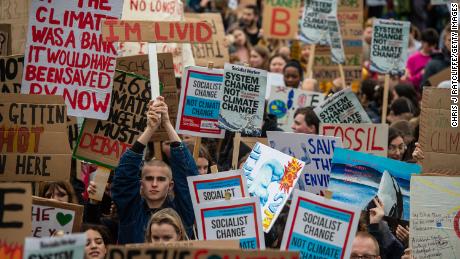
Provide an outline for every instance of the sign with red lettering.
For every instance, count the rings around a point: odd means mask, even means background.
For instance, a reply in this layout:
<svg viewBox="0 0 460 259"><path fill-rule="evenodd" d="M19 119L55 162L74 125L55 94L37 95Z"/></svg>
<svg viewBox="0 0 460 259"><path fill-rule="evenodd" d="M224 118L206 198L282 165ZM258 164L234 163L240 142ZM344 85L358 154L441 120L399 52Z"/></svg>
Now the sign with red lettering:
<svg viewBox="0 0 460 259"><path fill-rule="evenodd" d="M50 181L67 180L70 174L71 155L71 151L68 144L66 107L61 96L41 96L14 94L0 94L0 181Z"/></svg>
<svg viewBox="0 0 460 259"><path fill-rule="evenodd" d="M126 150L132 146L137 138L144 130L147 124L147 119L145 115L148 109L148 103L151 97L149 80L121 71L116 71L114 81L110 114L108 120L85 119L82 130L79 137L78 144L74 150L73 157L109 168L115 168L118 164L120 157Z"/></svg>
<svg viewBox="0 0 460 259"><path fill-rule="evenodd" d="M0 215L2 215L0 218L0 258L18 259L23 258L23 245L25 237L29 236L31 227L31 221L30 219L32 203L32 189L30 183L0 183Z"/></svg>
<svg viewBox="0 0 460 259"><path fill-rule="evenodd" d="M68 234L81 231L80 230L83 214L83 205L61 202L34 196L32 198L32 230L31 237L46 237L53 236L56 232L61 230L66 234Z"/></svg>
<svg viewBox="0 0 460 259"><path fill-rule="evenodd" d="M385 157L387 157L388 141L388 124L376 124L368 123L352 124L354 123L346 124L330 124L326 123L324 124L320 124L319 135L340 137L344 148Z"/></svg>
<svg viewBox="0 0 460 259"><path fill-rule="evenodd" d="M434 88L424 88L422 102L422 108L420 118L420 123L419 142L424 153L424 158L422 162L423 173L455 175L460 175L460 145L460 127L451 127L451 93L450 89Z"/></svg>
<svg viewBox="0 0 460 259"><path fill-rule="evenodd" d="M210 24L206 22L189 22L149 21L115 20L109 19L102 22L102 35L103 39L109 42L162 42L185 43L212 43L212 28Z"/></svg>
<svg viewBox="0 0 460 259"><path fill-rule="evenodd" d="M102 19L112 19L120 17L122 8L122 1L112 1L109 5L108 0L50 1L33 0L31 4L29 26L27 38L24 73L21 92L28 94L63 95L69 115L106 120L110 110L110 103L117 51L116 44L104 41L100 33Z"/></svg>
<svg viewBox="0 0 460 259"><path fill-rule="evenodd" d="M301 1L299 0L286 1L268 0L264 0L264 6L263 17L270 17L270 19L263 19L263 23L262 27L264 31L264 35L268 38L285 39L297 39L299 12Z"/></svg>

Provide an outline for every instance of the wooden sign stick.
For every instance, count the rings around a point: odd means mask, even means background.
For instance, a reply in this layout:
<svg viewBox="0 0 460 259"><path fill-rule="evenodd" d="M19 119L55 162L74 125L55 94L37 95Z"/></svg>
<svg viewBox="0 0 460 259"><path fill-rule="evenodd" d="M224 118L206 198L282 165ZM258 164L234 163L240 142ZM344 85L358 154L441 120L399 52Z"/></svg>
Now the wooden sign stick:
<svg viewBox="0 0 460 259"><path fill-rule="evenodd" d="M161 142L157 141L155 142L154 143L154 155L155 159L160 160L162 160L162 149Z"/></svg>
<svg viewBox="0 0 460 259"><path fill-rule="evenodd" d="M387 114L388 100L389 91L390 75L388 74L386 74L384 80L384 92L383 101L382 116L381 121L382 123L386 123Z"/></svg>
<svg viewBox="0 0 460 259"><path fill-rule="evenodd" d="M241 138L241 133L239 132L235 132L235 135L233 141L233 146L232 163L232 169L234 170L238 168L238 161L239 153Z"/></svg>
<svg viewBox="0 0 460 259"><path fill-rule="evenodd" d="M313 77L313 69L315 53L316 45L314 44L310 46L310 50L308 62L307 67L307 77L308 79L312 79Z"/></svg>
<svg viewBox="0 0 460 259"><path fill-rule="evenodd" d="M347 86L346 84L344 70L342 64L338 64L339 68L339 71L343 85L343 88L351 87L352 86Z"/></svg>

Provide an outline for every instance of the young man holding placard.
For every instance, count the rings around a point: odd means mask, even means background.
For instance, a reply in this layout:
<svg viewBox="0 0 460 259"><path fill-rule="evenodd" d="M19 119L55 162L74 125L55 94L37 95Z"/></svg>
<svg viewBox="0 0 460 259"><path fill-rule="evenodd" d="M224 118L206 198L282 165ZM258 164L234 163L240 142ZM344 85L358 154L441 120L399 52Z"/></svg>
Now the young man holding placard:
<svg viewBox="0 0 460 259"><path fill-rule="evenodd" d="M131 243L144 243L144 231L150 217L156 211L163 208L173 208L179 213L189 236L192 236L192 228L194 221L194 212L186 178L188 176L198 175L197 167L187 147L180 139L169 120L168 109L163 97L158 97L155 102L151 102L147 115L148 119L147 125L144 131L131 148L124 153L116 170L112 185L112 197L117 206L120 220L118 243L122 244ZM159 160L143 161L143 150L161 124L166 130L171 142L171 168L165 163ZM174 188L175 198L171 199L168 195ZM139 171L141 171L141 178L139 181Z"/></svg>

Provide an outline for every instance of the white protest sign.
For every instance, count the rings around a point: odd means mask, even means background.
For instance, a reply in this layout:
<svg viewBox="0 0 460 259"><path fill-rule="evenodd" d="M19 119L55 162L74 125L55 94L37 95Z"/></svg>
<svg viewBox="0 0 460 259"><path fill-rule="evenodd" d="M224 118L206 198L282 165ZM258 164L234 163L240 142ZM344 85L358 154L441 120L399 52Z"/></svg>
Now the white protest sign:
<svg viewBox="0 0 460 259"><path fill-rule="evenodd" d="M408 47L410 27L410 22L406 22L390 20L375 19L373 23L373 31L370 55L370 70L378 73L387 74L399 74L404 73L408 54Z"/></svg>
<svg viewBox="0 0 460 259"><path fill-rule="evenodd" d="M283 74L279 73L275 73L269 72L267 74L267 83L265 99L268 100L269 98L273 87L282 86L284 87L285 86Z"/></svg>
<svg viewBox="0 0 460 259"><path fill-rule="evenodd" d="M85 249L87 238L85 233L78 234L66 235L59 237L36 238L30 237L26 238L25 241L24 258L32 259L35 258L62 258L83 259L84 257Z"/></svg>
<svg viewBox="0 0 460 259"><path fill-rule="evenodd" d="M342 147L342 143L340 139L335 137L315 135L311 134L293 133L289 133L272 131L268 131L267 134L268 141L271 147L293 157L301 160L306 163L301 176L298 182L299 189L316 194L323 194L323 191L328 188L329 180L332 167L332 159L335 147Z"/></svg>
<svg viewBox="0 0 460 259"><path fill-rule="evenodd" d="M224 67L224 90L219 119L219 127L234 132L238 132L252 136L260 136L262 132L261 129L263 120L265 96L267 77L267 71L248 67L230 64L226 63Z"/></svg>
<svg viewBox="0 0 460 259"><path fill-rule="evenodd" d="M451 258L458 257L460 253L460 177L432 176L416 176L412 175L410 183L410 242L409 246L412 247L412 254L413 258Z"/></svg>
<svg viewBox="0 0 460 259"><path fill-rule="evenodd" d="M295 111L299 108L306 107L316 107L325 100L325 96L322 93L309 91L288 87L281 86L271 87L271 92L268 101L267 109L269 114L272 114L276 116L279 127L285 131L292 131L291 127L294 121L294 115Z"/></svg>
<svg viewBox="0 0 460 259"><path fill-rule="evenodd" d="M243 166L244 172L247 182L249 194L252 196L256 196L260 199L261 207L261 212L263 216L263 226L264 232L268 233L282 210L284 205L288 199L296 184L306 163L300 160L264 145L257 142L254 146L248 158Z"/></svg>
<svg viewBox="0 0 460 259"><path fill-rule="evenodd" d="M339 64L344 64L345 62L345 54L342 40L341 35L340 26L337 17L328 17L328 30L329 36L328 41L331 48L331 58L334 63Z"/></svg>
<svg viewBox="0 0 460 259"><path fill-rule="evenodd" d="M369 117L363 108L355 94L354 94L350 88L346 88L336 93L331 97L327 99L317 107L314 110L320 121L324 123L372 123Z"/></svg>
<svg viewBox="0 0 460 259"><path fill-rule="evenodd" d="M300 251L300 258L349 258L350 256L352 243L355 235L361 212L361 209L346 204L327 199L311 193L295 190L293 196L292 202L282 240L281 250L289 250Z"/></svg>
<svg viewBox="0 0 460 259"><path fill-rule="evenodd" d="M264 235L261 224L262 220L261 216L259 200L256 196L228 201L219 201L207 203L202 203L195 207L195 217L197 221L198 236L200 240L215 240L228 239L233 240L235 239L240 240L240 247L243 249L265 249Z"/></svg>
<svg viewBox="0 0 460 259"><path fill-rule="evenodd" d="M311 0L306 3L305 2L303 14L301 22L301 26L302 40L309 44L314 44L323 43L327 42L328 32L328 21L327 17L331 16L333 17L337 17L337 0Z"/></svg>
<svg viewBox="0 0 460 259"><path fill-rule="evenodd" d="M30 5L29 22L26 47L27 52L25 56L21 93L28 94L62 95L67 106L67 115L105 120L109 117L113 80L116 65L117 49L117 44L102 41L100 27L102 19L119 19L123 7L121 1L71 1L47 1L33 0Z"/></svg>
<svg viewBox="0 0 460 259"><path fill-rule="evenodd" d="M205 202L224 200L227 198L231 199L238 198L249 197L245 179L244 179L242 170L233 170L225 172L220 172L217 174L200 175L187 177L188 184L192 200L194 207L198 204Z"/></svg>
<svg viewBox="0 0 460 259"><path fill-rule="evenodd" d="M224 138L225 130L219 128L218 123L220 107L223 96L223 69L212 69L196 66L194 67L186 67L183 73L184 78L182 81L181 92L176 127L176 131L180 134L186 134L194 136L214 138Z"/></svg>
<svg viewBox="0 0 460 259"><path fill-rule="evenodd" d="M388 124L358 123L343 123L339 124L321 123L319 130L319 135L334 136L340 138L344 148L376 155L384 157L387 157L388 141L388 130L389 128Z"/></svg>

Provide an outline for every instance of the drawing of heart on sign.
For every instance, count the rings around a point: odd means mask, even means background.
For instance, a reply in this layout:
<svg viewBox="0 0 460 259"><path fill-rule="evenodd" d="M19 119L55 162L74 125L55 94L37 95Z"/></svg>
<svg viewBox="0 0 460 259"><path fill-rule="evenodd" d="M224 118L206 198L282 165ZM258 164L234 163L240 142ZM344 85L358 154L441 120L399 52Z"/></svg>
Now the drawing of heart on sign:
<svg viewBox="0 0 460 259"><path fill-rule="evenodd" d="M60 212L56 214L56 218L60 225L63 226L67 224L72 221L72 215L70 214L64 214L61 212Z"/></svg>

